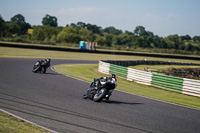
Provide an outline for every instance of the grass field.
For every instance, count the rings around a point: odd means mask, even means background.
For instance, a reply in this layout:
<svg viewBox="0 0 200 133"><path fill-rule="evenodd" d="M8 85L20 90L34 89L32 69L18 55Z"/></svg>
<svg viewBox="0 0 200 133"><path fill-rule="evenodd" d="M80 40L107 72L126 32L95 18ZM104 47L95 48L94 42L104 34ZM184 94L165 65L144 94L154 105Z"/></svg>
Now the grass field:
<svg viewBox="0 0 200 133"><path fill-rule="evenodd" d="M178 50L179 51L177 51L173 49L172 50L166 49L160 49L156 48L158 49L152 48L153 49L147 48L138 48L140 47L129 49L125 49L123 48L119 50L115 46L114 50L113 47L105 47L99 46L101 47L97 48L97 51L103 51L116 52L120 52L137 53L152 53L160 55L174 55L185 56L183 55L194 57L200 57L198 54L192 54L192 52L188 52L187 50L187 52ZM38 44L28 43L16 42L12 42L0 41L0 45L1 43L5 44L18 45L26 46L24 45L28 46L32 46L49 47L64 48L79 49L79 45L78 43L74 44L70 43L57 43L56 45L44 44ZM182 54L175 54L178 53L185 53L181 55Z"/></svg>
<svg viewBox="0 0 200 133"><path fill-rule="evenodd" d="M145 59L150 60L163 61L180 62L184 62L189 63L187 62L194 63L200 63L200 61L194 60L175 59L165 58L160 58L144 56L133 56L123 55L109 54L111 55L106 54L102 54L86 53L70 52L54 51L42 50L30 49L16 48L0 47L0 58L4 57L5 58L43 58L58 59L62 59L81 60L143 60Z"/></svg>
<svg viewBox="0 0 200 133"><path fill-rule="evenodd" d="M113 55L99 54L82 53L72 52L62 52L56 51L38 50L28 49L16 48L0 47L0 58L38 58L42 59L46 58L55 59L60 59L83 60L141 60L145 59L150 60L164 61L181 62L200 63L199 61L189 60L171 59L163 58L159 58L140 56L127 56L119 55L111 54ZM184 95L155 88L127 81L119 78L118 81L118 85L117 89L131 93L132 93L161 100L175 103L200 109L200 98ZM36 133L45 132L45 131L19 120L12 117L4 113L0 112L0 133L24 133L29 132ZM97 65L61 65L54 67L57 71L91 82L94 77L105 76L97 72ZM144 69L143 66L137 66L137 69ZM161 66L157 66L159 70ZM17 126L19 129L18 131Z"/></svg>
<svg viewBox="0 0 200 133"><path fill-rule="evenodd" d="M26 122L24 122L24 121L13 117L0 111L0 133L48 133L48 132L40 128Z"/></svg>

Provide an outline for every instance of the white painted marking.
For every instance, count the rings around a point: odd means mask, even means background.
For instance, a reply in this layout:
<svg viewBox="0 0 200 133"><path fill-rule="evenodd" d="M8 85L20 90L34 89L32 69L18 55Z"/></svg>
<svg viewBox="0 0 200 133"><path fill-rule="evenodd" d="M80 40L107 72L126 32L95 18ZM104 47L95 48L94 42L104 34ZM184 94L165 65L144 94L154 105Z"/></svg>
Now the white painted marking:
<svg viewBox="0 0 200 133"><path fill-rule="evenodd" d="M43 129L49 132L54 133L59 133L55 131L54 131L43 126L41 126L37 124L25 119L14 114L9 112L2 109L0 109L0 111L12 116L16 118L31 124L38 127Z"/></svg>

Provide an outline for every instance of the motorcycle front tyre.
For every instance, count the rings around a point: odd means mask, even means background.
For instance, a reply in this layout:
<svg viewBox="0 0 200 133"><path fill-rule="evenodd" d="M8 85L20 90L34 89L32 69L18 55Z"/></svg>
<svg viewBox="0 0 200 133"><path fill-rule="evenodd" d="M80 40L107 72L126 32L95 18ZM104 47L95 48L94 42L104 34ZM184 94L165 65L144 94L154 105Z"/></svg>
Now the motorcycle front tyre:
<svg viewBox="0 0 200 133"><path fill-rule="evenodd" d="M37 72L40 68L40 66L34 66L32 72Z"/></svg>
<svg viewBox="0 0 200 133"><path fill-rule="evenodd" d="M105 96L107 92L108 91L104 88L102 88L98 93L94 95L93 101L98 102L100 102Z"/></svg>
<svg viewBox="0 0 200 133"><path fill-rule="evenodd" d="M42 67L41 73L46 73L46 68Z"/></svg>

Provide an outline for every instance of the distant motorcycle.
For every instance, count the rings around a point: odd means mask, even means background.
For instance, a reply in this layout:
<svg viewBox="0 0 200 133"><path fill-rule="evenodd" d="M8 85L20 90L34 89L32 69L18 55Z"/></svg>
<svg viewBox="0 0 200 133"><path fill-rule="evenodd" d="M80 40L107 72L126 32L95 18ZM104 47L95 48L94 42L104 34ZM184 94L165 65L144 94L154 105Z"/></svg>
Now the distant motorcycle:
<svg viewBox="0 0 200 133"><path fill-rule="evenodd" d="M38 61L34 64L32 72L36 73L37 72L46 73L47 68L50 66L50 59L44 59L46 60L42 60Z"/></svg>
<svg viewBox="0 0 200 133"><path fill-rule="evenodd" d="M116 78L107 78L106 80L104 79L100 79L100 85L97 90L96 88L95 90L95 84L93 81L90 86L86 92L83 96L83 99L85 99L89 98L96 102L100 102L101 100L105 98L107 100L109 100L110 95L111 96L114 89L117 85L117 83Z"/></svg>

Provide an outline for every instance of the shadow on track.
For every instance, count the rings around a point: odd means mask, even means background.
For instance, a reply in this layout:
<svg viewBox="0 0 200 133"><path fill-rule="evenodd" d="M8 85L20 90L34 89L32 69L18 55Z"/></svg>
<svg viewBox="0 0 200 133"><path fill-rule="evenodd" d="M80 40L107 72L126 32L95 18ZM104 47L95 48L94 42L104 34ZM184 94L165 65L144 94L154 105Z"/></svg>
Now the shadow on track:
<svg viewBox="0 0 200 133"><path fill-rule="evenodd" d="M44 74L53 75L61 75L63 74L55 73L46 73Z"/></svg>
<svg viewBox="0 0 200 133"><path fill-rule="evenodd" d="M44 74L51 75L61 75L63 74L55 73L44 73L36 72L33 74L42 74L46 75Z"/></svg>
<svg viewBox="0 0 200 133"><path fill-rule="evenodd" d="M143 104L145 103L138 103L124 102L111 100L102 100L102 102L110 104L121 104L132 105Z"/></svg>

